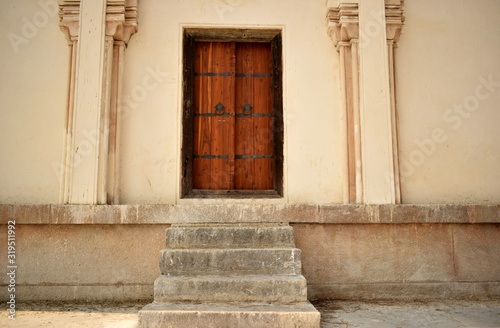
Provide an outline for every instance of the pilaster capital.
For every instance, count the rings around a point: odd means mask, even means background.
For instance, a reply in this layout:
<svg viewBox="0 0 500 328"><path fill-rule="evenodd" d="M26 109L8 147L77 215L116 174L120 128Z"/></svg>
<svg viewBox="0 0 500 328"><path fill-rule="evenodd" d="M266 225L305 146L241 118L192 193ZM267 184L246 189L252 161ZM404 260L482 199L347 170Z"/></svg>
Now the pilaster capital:
<svg viewBox="0 0 500 328"><path fill-rule="evenodd" d="M126 43L129 41L131 36L136 33L138 29L138 25L137 21L138 17L138 0L107 0L106 17L106 36L112 36L115 41L122 41Z"/></svg>
<svg viewBox="0 0 500 328"><path fill-rule="evenodd" d="M327 18L328 28L328 32L332 38L336 47L338 46L340 42L344 43L359 38L359 18L358 3L354 2L340 2L337 7L332 7L328 8Z"/></svg>
<svg viewBox="0 0 500 328"><path fill-rule="evenodd" d="M385 3L386 32L387 40L396 43L398 42L403 30L404 26L405 17L404 16L404 0L386 0Z"/></svg>
<svg viewBox="0 0 500 328"><path fill-rule="evenodd" d="M128 43L132 35L138 31L138 0L106 0L106 20L105 35L112 38L116 41L121 41ZM79 28L80 0L63 0L59 2L59 25L61 29L65 34L67 39L70 41L78 39Z"/></svg>
<svg viewBox="0 0 500 328"><path fill-rule="evenodd" d="M330 0L328 4L327 20L328 28L328 32L332 38L336 47L352 40L359 38L359 1L355 0ZM385 23L387 40L397 43L398 42L404 26L404 0L385 0Z"/></svg>
<svg viewBox="0 0 500 328"><path fill-rule="evenodd" d="M78 40L79 25L80 7L80 0L64 0L59 2L59 26L65 35L68 41Z"/></svg>

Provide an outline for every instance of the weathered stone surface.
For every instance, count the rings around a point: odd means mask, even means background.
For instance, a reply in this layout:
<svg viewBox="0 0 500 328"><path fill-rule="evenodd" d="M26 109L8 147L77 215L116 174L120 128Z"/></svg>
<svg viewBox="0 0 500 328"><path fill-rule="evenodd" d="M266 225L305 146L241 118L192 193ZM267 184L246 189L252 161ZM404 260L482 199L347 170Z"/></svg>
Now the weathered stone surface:
<svg viewBox="0 0 500 328"><path fill-rule="evenodd" d="M298 247L302 250L303 273L310 284L403 282L453 281L454 277L453 268L453 251L451 225L432 224L428 225L383 225L379 224L361 225L308 225L296 224L294 228Z"/></svg>
<svg viewBox="0 0 500 328"><path fill-rule="evenodd" d="M446 205L434 204L412 205L403 204L383 205L348 205L336 204L332 205L300 204L287 205L281 204L230 204L218 205L211 204L189 205L184 204L176 205L60 205L20 205L0 204L0 222L6 224L8 220L15 219L18 224L167 224L190 223L234 223L247 222L260 223L265 222L284 223L311 223L350 224L390 223L397 224L420 223L500 223L500 205Z"/></svg>
<svg viewBox="0 0 500 328"><path fill-rule="evenodd" d="M50 216L50 224L92 224L94 219L94 215L95 205L73 205L69 206L65 205L51 205Z"/></svg>
<svg viewBox="0 0 500 328"><path fill-rule="evenodd" d="M160 273L158 267L158 254L164 245L164 231L169 225L16 225L16 264L18 268L16 279L17 285L52 286L70 286L76 291L83 286L116 285L115 289L119 290L122 285L149 285L151 290L153 282ZM0 226L0 240L6 246L7 226ZM40 288L39 296L43 297L43 290L47 290L47 300L56 294L49 291L50 287L44 289ZM7 252L0 252L0 263L7 263ZM0 276L0 284L6 284L8 276L4 274Z"/></svg>
<svg viewBox="0 0 500 328"><path fill-rule="evenodd" d="M308 302L288 305L270 304L193 304L182 303L180 304L164 303L153 303L148 305L139 312L139 328L160 328L164 327L177 328L184 328L188 327L205 328L285 328L297 327L306 328L320 328L320 313Z"/></svg>
<svg viewBox="0 0 500 328"><path fill-rule="evenodd" d="M14 220L16 221L16 224L50 224L50 205L20 205L0 204L0 224L8 224L9 221Z"/></svg>
<svg viewBox="0 0 500 328"><path fill-rule="evenodd" d="M161 275L155 282L154 292L155 302L174 302L181 301L204 302L272 302L285 303L303 302L307 300L307 288L305 278L301 275L292 276L284 275L237 275L233 276L215 275L185 276L171 276Z"/></svg>
<svg viewBox="0 0 500 328"><path fill-rule="evenodd" d="M210 275L219 274L284 274L292 275L301 274L300 250L296 248L274 248L258 249L245 248L241 249L165 249L160 252L160 272L165 275L195 275L206 274Z"/></svg>
<svg viewBox="0 0 500 328"><path fill-rule="evenodd" d="M410 300L414 301L423 300L450 299L468 299L475 300L493 298L498 298L500 294L500 282L426 282L418 283L399 282L395 283L358 283L336 284L317 284L308 285L308 299L314 299L357 300Z"/></svg>
<svg viewBox="0 0 500 328"><path fill-rule="evenodd" d="M257 224L251 225L247 224L241 225L205 225L201 224L199 225L175 225L168 229L166 233L166 246L173 249L178 248L241 248L248 247L252 248L273 247L295 247L293 230L290 226L271 224Z"/></svg>
<svg viewBox="0 0 500 328"><path fill-rule="evenodd" d="M427 293L430 298L465 297L476 298L500 295L498 250L500 238L495 231L499 229L496 224L405 224L401 225L381 224L364 225L354 224L346 225L293 225L298 246L302 251L301 256L304 275L311 284L309 297L334 298L341 294L344 299L356 299L362 296L367 299L397 298L404 292L407 299L418 298ZM24 300L79 299L107 300L148 299L153 292L153 282L160 274L158 267L158 255L165 243L165 230L169 225L61 225L41 224L26 225L17 223L16 227L18 272L19 297ZM0 225L0 244L7 244L7 225ZM7 300L6 288L0 288L0 300ZM0 263L7 263L7 252L0 252ZM0 278L0 285L5 286L7 276ZM133 286L145 286L135 292ZM457 269L453 273L453 258Z"/></svg>
<svg viewBox="0 0 500 328"><path fill-rule="evenodd" d="M500 281L500 225L489 224L487 225L461 225L453 228L454 238L454 247L455 279L458 281Z"/></svg>
<svg viewBox="0 0 500 328"><path fill-rule="evenodd" d="M109 284L79 285L76 283L72 285L16 285L16 299L24 301L65 301L88 302L99 302L108 301L117 302L134 300L135 301L150 301L153 297L153 286L150 284ZM9 299L10 294L6 288L0 288L0 300L5 301Z"/></svg>
<svg viewBox="0 0 500 328"><path fill-rule="evenodd" d="M140 223L138 220L138 212L137 214L138 206L136 205L107 205L103 206L96 206L94 212L93 223L96 224L133 224Z"/></svg>

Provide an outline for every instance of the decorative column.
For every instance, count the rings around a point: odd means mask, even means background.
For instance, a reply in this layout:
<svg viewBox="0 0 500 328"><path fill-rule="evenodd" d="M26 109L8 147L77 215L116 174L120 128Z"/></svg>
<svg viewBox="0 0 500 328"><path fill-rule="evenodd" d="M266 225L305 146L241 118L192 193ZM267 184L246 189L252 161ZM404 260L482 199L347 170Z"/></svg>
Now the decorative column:
<svg viewBox="0 0 500 328"><path fill-rule="evenodd" d="M119 178L120 100L122 92L123 52L129 39L137 30L137 0L114 0L76 1L69 0L60 2L60 26L69 41L70 49L70 66L66 130L61 183L61 202L75 204L119 204Z"/></svg>
<svg viewBox="0 0 500 328"><path fill-rule="evenodd" d="M393 161L394 169L392 174L395 193L395 203L401 203L401 190L400 181L399 158L398 141L399 137L398 130L398 120L396 102L396 89L395 66L395 49L403 30L404 24L404 17L403 13L404 5L404 0L394 0L390 1L386 1L385 8L386 30L386 36L388 48L389 74L390 98L391 110ZM389 174L388 178L391 178Z"/></svg>
<svg viewBox="0 0 500 328"><path fill-rule="evenodd" d="M359 38L359 12L357 3L349 3L341 2L338 7L329 8L327 19L328 19L328 31L333 40L340 57L341 105L342 103L343 112L341 124L342 128L342 142L344 151L343 174L343 184L344 188L343 197L344 203L363 203L362 167L361 150L359 95L359 56L358 52Z"/></svg>
<svg viewBox="0 0 500 328"><path fill-rule="evenodd" d="M402 9L403 3L399 0L367 0L360 1L352 0L330 0L327 17L329 33L340 55L341 104L343 109L342 124L342 134L345 160L343 166L344 203L399 203L401 199L400 192L397 141L397 119L396 110L393 48L401 33L403 22ZM390 52L389 56L382 56L382 51Z"/></svg>

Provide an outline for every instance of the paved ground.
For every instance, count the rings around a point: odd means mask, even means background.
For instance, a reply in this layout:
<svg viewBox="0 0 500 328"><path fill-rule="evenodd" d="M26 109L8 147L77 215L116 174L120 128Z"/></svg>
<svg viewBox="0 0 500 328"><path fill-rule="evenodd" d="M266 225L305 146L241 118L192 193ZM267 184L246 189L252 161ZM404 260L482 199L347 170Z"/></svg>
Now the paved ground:
<svg viewBox="0 0 500 328"><path fill-rule="evenodd" d="M370 327L375 328L430 328L481 327L496 328L500 327L500 300L474 302L464 301L414 302L403 303L399 302L358 302L336 301L318 301L312 302L322 314L322 328ZM0 313L0 327L30 327L78 328L82 327L115 328L137 328L137 312L146 304L142 303L109 303L91 304L57 303L49 302L47 303L29 303L17 304L16 321L9 320L3 303Z"/></svg>
<svg viewBox="0 0 500 328"><path fill-rule="evenodd" d="M477 327L500 327L500 300L496 301L471 302L463 301L429 302L411 302L407 303L395 302L375 302L371 303L361 302L349 302L327 301L313 302L322 315L322 328L344 328L358 327L385 328L389 327L400 328L432 328Z"/></svg>

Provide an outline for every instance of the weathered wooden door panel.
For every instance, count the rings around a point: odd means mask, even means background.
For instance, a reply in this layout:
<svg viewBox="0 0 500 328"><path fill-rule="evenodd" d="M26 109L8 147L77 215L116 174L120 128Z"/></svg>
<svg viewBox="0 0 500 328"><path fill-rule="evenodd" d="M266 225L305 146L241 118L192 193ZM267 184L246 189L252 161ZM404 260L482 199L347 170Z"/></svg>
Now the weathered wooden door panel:
<svg viewBox="0 0 500 328"><path fill-rule="evenodd" d="M207 42L196 43L195 54L195 72L194 113L194 164L193 169L194 173L193 182L194 188L201 189L233 189L234 145L234 115L229 115L234 109L234 52L235 43Z"/></svg>
<svg viewBox="0 0 500 328"><path fill-rule="evenodd" d="M200 42L195 46L194 124L193 167L193 188L198 189L273 189L273 125L271 88L272 78L271 49L269 43Z"/></svg>
<svg viewBox="0 0 500 328"><path fill-rule="evenodd" d="M271 48L269 43L237 43L236 48L236 133L235 189L273 189L273 159L272 106L271 87L272 79Z"/></svg>

